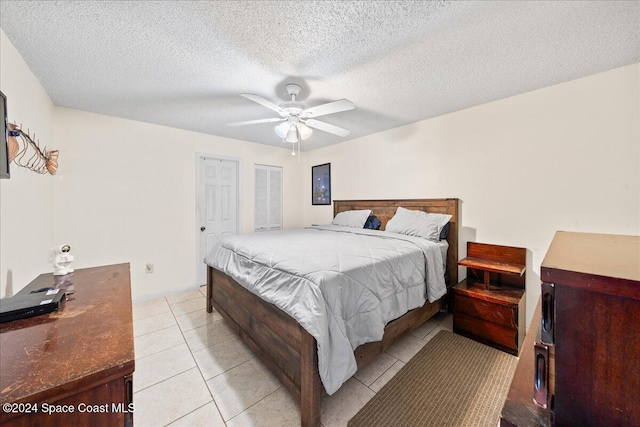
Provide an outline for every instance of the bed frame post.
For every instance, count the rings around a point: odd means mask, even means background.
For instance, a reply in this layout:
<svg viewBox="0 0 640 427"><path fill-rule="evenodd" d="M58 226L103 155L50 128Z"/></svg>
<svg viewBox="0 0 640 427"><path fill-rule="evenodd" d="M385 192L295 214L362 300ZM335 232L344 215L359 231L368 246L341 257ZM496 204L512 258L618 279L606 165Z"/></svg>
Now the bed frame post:
<svg viewBox="0 0 640 427"><path fill-rule="evenodd" d="M302 339L301 358L300 362L301 376L300 392L301 426L306 427L316 427L320 426L321 386L321 380L319 374L318 367L317 344L315 338L307 332L303 330Z"/></svg>
<svg viewBox="0 0 640 427"><path fill-rule="evenodd" d="M209 266L207 266L207 296L206 309L209 314L213 311L212 301L211 303L212 297L211 292L212 294L213 274L213 268Z"/></svg>
<svg viewBox="0 0 640 427"><path fill-rule="evenodd" d="M458 283L458 268L457 263L458 259L459 239L460 216L459 199L455 198L447 199L447 213L452 215L450 230L447 239L449 246L447 253L447 271L449 280L448 287L452 286Z"/></svg>

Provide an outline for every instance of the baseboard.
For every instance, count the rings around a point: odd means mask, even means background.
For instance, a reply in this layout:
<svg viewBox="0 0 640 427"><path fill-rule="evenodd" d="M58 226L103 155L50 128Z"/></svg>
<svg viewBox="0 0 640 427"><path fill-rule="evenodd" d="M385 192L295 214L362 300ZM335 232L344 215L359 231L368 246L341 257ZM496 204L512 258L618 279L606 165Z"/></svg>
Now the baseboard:
<svg viewBox="0 0 640 427"><path fill-rule="evenodd" d="M131 299L133 303L139 303L158 298L168 296L193 290L199 290L202 286L203 288L207 285L193 285L178 289L174 289L163 292L148 294Z"/></svg>

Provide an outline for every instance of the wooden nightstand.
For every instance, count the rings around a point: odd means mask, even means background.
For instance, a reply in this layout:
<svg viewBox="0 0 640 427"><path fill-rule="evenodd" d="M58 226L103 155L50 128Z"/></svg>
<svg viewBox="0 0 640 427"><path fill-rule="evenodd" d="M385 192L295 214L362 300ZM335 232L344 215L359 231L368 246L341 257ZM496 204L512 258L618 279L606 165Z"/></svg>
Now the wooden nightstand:
<svg viewBox="0 0 640 427"><path fill-rule="evenodd" d="M467 278L453 287L454 300L453 305L453 332L466 336L517 356L523 344L525 333L525 289L526 249L469 242L467 248L468 257L460 261L458 265L467 266Z"/></svg>

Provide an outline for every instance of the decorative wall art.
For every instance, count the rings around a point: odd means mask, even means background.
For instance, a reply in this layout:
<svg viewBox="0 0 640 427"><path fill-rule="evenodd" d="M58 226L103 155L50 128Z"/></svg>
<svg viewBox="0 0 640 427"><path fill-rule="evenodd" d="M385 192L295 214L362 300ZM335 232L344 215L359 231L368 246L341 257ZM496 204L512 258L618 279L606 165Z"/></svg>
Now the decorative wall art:
<svg viewBox="0 0 640 427"><path fill-rule="evenodd" d="M312 205L331 205L331 172L330 163L314 166L312 168Z"/></svg>
<svg viewBox="0 0 640 427"><path fill-rule="evenodd" d="M45 148L41 150L38 143L34 141L35 135L32 138L28 131L25 132L15 124L9 124L9 162L13 161L19 166L27 168L40 174L49 173L54 176L58 167L58 150L53 150L49 151Z"/></svg>

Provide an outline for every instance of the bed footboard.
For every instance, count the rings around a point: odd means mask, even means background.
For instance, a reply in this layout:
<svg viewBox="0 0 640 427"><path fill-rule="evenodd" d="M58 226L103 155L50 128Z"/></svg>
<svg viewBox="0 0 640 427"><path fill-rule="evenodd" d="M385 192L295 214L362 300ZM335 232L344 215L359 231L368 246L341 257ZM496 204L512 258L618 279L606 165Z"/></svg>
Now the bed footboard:
<svg viewBox="0 0 640 427"><path fill-rule="evenodd" d="M300 404L302 426L320 426L320 399L323 391L318 371L318 364L316 340L291 317L276 307L251 293L225 274L208 266L207 303L207 311L211 312L214 307L262 362L283 384Z"/></svg>

